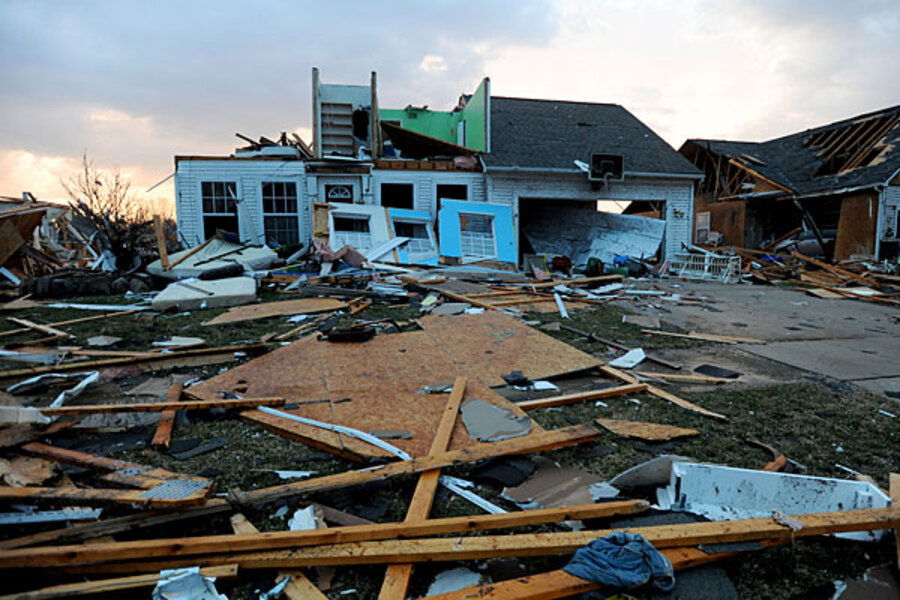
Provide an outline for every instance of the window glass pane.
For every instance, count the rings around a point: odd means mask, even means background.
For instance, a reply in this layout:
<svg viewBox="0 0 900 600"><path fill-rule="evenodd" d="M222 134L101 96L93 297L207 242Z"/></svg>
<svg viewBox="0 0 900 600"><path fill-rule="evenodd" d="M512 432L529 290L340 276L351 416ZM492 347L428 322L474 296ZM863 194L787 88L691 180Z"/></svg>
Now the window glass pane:
<svg viewBox="0 0 900 600"><path fill-rule="evenodd" d="M493 217L490 215L460 214L460 225L461 251L464 256L492 257L496 256L495 244L492 223Z"/></svg>
<svg viewBox="0 0 900 600"><path fill-rule="evenodd" d="M299 242L299 234L297 218L293 216L264 216L265 237L267 242L272 242L278 245L294 244Z"/></svg>

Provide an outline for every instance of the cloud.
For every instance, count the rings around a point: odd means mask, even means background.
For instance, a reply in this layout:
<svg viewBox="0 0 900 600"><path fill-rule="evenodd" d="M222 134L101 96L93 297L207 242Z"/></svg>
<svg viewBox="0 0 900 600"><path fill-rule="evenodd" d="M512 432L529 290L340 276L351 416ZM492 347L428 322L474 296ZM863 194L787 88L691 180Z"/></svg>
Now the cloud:
<svg viewBox="0 0 900 600"><path fill-rule="evenodd" d="M422 60L419 66L420 69L427 72L444 72L448 70L448 68L443 58L444 57L433 55L426 55Z"/></svg>

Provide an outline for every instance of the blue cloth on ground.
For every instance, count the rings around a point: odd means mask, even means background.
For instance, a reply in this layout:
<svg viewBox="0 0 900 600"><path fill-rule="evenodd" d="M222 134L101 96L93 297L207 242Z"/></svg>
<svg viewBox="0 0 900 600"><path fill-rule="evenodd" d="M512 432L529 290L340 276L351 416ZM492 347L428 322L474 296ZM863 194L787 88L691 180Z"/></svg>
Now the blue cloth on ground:
<svg viewBox="0 0 900 600"><path fill-rule="evenodd" d="M670 591L674 586L675 582L673 566L669 560L657 550L642 535L616 532L603 538L599 538L576 551L572 559L563 569L567 573L588 581L598 583L619 589L632 589L648 583L663 591Z"/></svg>

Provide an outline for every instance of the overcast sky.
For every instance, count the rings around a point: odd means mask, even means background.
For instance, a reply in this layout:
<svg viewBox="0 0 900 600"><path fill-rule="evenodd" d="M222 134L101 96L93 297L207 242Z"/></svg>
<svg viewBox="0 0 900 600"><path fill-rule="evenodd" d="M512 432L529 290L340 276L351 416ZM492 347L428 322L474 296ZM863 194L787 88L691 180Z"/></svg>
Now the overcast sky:
<svg viewBox="0 0 900 600"><path fill-rule="evenodd" d="M85 150L100 168L119 167L142 190L172 173L174 154L229 154L239 144L233 133L272 137L287 129L310 137L311 67L318 66L325 83L366 84L372 70L377 71L381 107L402 107L412 103L438 109L451 109L461 92L472 92L483 76L491 77L493 94L617 103L625 106L676 148L688 137L761 140L900 103L900 0L774 0L568 1L564 0L336 2L265 1L167 2L1 0L0 15L0 195L19 195L26 189L45 199L64 197L58 180L71 174ZM153 194L171 195L171 185L160 187Z"/></svg>

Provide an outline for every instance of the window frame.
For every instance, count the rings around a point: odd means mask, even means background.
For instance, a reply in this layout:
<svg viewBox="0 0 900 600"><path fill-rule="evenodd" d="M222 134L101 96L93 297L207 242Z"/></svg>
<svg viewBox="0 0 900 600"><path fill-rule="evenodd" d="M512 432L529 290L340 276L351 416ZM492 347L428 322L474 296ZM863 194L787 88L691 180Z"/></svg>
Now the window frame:
<svg viewBox="0 0 900 600"><path fill-rule="evenodd" d="M268 179L259 182L260 211L263 223L263 239L267 245L270 239L266 220L271 218L282 219L289 219L293 217L294 225L293 230L294 241L282 241L273 237L272 239L281 246L301 243L301 199L300 186L295 180L281 179ZM272 196L272 200L281 200L287 209L287 203L291 198L285 194L289 186L293 186L294 192L293 200L294 206L294 212L270 212L266 210L266 196L265 191L267 185L281 185L285 193L280 196Z"/></svg>
<svg viewBox="0 0 900 600"><path fill-rule="evenodd" d="M460 254L462 258L477 258L485 260L497 259L499 255L497 247L496 214L486 213L458 211L460 238ZM464 234L469 232L463 230L463 219L469 217L479 217L488 219L490 224L491 234L492 253L488 254L466 254L463 249L464 245ZM479 232L470 232L474 234Z"/></svg>
<svg viewBox="0 0 900 600"><path fill-rule="evenodd" d="M241 221L239 213L240 193L239 181L235 179L231 180L221 179L202 179L198 182L199 192L200 229L205 240L215 235L215 231L208 232L206 223L207 217L220 218L234 218L236 225L236 234L240 236ZM215 183L223 185L223 193L220 199L214 192L211 199L213 203L213 208L218 210L216 200L224 200L226 209L230 202L233 206L233 212L206 211L206 201L205 188L207 184L215 187ZM230 185L231 189L231 198L228 197L228 189Z"/></svg>
<svg viewBox="0 0 900 600"><path fill-rule="evenodd" d="M415 210L416 204L416 186L415 182L403 181L381 181L378 185L378 199L379 205L388 208L394 208L404 210ZM411 192L411 202L409 206L403 206L389 205L384 203L384 185L393 186L407 186Z"/></svg>

